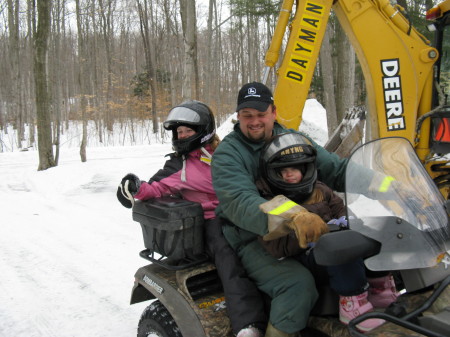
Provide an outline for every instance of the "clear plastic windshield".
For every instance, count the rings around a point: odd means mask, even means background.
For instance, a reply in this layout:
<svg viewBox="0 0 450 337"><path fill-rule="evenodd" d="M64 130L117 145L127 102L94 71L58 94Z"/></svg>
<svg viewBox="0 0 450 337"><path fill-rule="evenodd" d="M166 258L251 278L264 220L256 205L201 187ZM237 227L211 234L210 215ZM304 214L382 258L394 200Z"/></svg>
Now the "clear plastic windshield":
<svg viewBox="0 0 450 337"><path fill-rule="evenodd" d="M384 138L366 144L359 148L350 158L346 173L346 199L350 228L359 232L381 243L381 250L378 254L365 260L366 266L372 270L400 270L430 267L436 265L444 255L445 251L450 249L450 233L448 223L448 217L444 204L444 199L415 154L414 150L408 141L403 138Z"/></svg>

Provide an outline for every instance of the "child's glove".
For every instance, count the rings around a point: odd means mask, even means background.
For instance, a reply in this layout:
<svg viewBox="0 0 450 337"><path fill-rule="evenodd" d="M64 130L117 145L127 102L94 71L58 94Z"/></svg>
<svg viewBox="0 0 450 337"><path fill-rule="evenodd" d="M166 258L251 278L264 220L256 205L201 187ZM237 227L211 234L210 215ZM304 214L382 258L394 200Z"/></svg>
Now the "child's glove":
<svg viewBox="0 0 450 337"><path fill-rule="evenodd" d="M123 206L128 208L132 208L134 204L134 196L139 190L141 183L139 178L135 174L128 174L122 179L117 191L117 197L119 201Z"/></svg>
<svg viewBox="0 0 450 337"><path fill-rule="evenodd" d="M348 224L347 220L345 216L341 216L340 218L336 219L331 219L331 220L327 222L327 224L331 224L336 225L340 228L343 229L348 228Z"/></svg>
<svg viewBox="0 0 450 337"><path fill-rule="evenodd" d="M330 231L326 223L317 214L311 213L306 210L298 212L291 217L291 221L288 223L288 227L294 230L296 235L299 242L299 246L305 249L308 247L308 243L317 242L321 235L322 235Z"/></svg>

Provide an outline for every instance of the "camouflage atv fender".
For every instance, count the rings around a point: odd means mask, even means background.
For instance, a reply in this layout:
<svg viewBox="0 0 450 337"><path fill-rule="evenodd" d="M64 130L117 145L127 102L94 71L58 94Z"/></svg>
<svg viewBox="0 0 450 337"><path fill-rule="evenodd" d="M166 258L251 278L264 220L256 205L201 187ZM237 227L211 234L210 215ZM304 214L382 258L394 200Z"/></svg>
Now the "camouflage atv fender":
<svg viewBox="0 0 450 337"><path fill-rule="evenodd" d="M225 337L232 336L231 326L226 311L224 295L214 265L209 263L198 266L176 271L167 269L155 264L151 264L140 268L135 275L135 283L132 291L131 304L157 298L163 304L173 317L183 336L210 337Z"/></svg>

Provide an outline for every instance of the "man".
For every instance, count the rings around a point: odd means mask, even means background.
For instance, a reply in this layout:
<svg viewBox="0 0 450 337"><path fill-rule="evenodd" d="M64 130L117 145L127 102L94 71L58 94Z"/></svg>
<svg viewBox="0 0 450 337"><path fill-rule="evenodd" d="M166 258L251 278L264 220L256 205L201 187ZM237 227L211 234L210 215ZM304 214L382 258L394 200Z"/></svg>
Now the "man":
<svg viewBox="0 0 450 337"><path fill-rule="evenodd" d="M318 295L313 277L307 269L297 261L291 258L287 258L280 261L266 252L256 239L258 235L265 236L268 232L268 216L259 209L260 205L268 201L261 197L255 184L259 171L260 153L266 141L274 135L286 132L298 132L282 127L276 120L276 109L270 89L261 83L253 82L244 85L239 91L237 103L238 122L231 133L226 136L213 155L212 164L213 185L219 200L219 205L215 213L228 224L223 229L225 236L241 259L249 275L261 290L272 298L269 324L266 333L267 337L277 336L284 337L293 336L305 327L309 314L317 299ZM336 155L330 153L312 141L317 151L317 166L319 179L337 191L343 191L346 160L341 159ZM313 227L317 219L308 215L312 214L304 211L299 217L296 213L294 226L301 231L303 223ZM316 232L310 237L317 237Z"/></svg>

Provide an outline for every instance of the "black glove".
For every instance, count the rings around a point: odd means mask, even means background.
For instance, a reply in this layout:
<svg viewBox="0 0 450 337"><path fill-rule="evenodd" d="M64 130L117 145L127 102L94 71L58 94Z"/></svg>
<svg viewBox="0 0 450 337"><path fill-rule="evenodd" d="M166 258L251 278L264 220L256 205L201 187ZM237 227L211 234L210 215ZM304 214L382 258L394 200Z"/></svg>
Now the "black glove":
<svg viewBox="0 0 450 337"><path fill-rule="evenodd" d="M128 208L132 208L134 204L134 196L139 190L141 183L139 178L135 174L128 174L122 179L117 191L117 197L119 201L123 206Z"/></svg>

